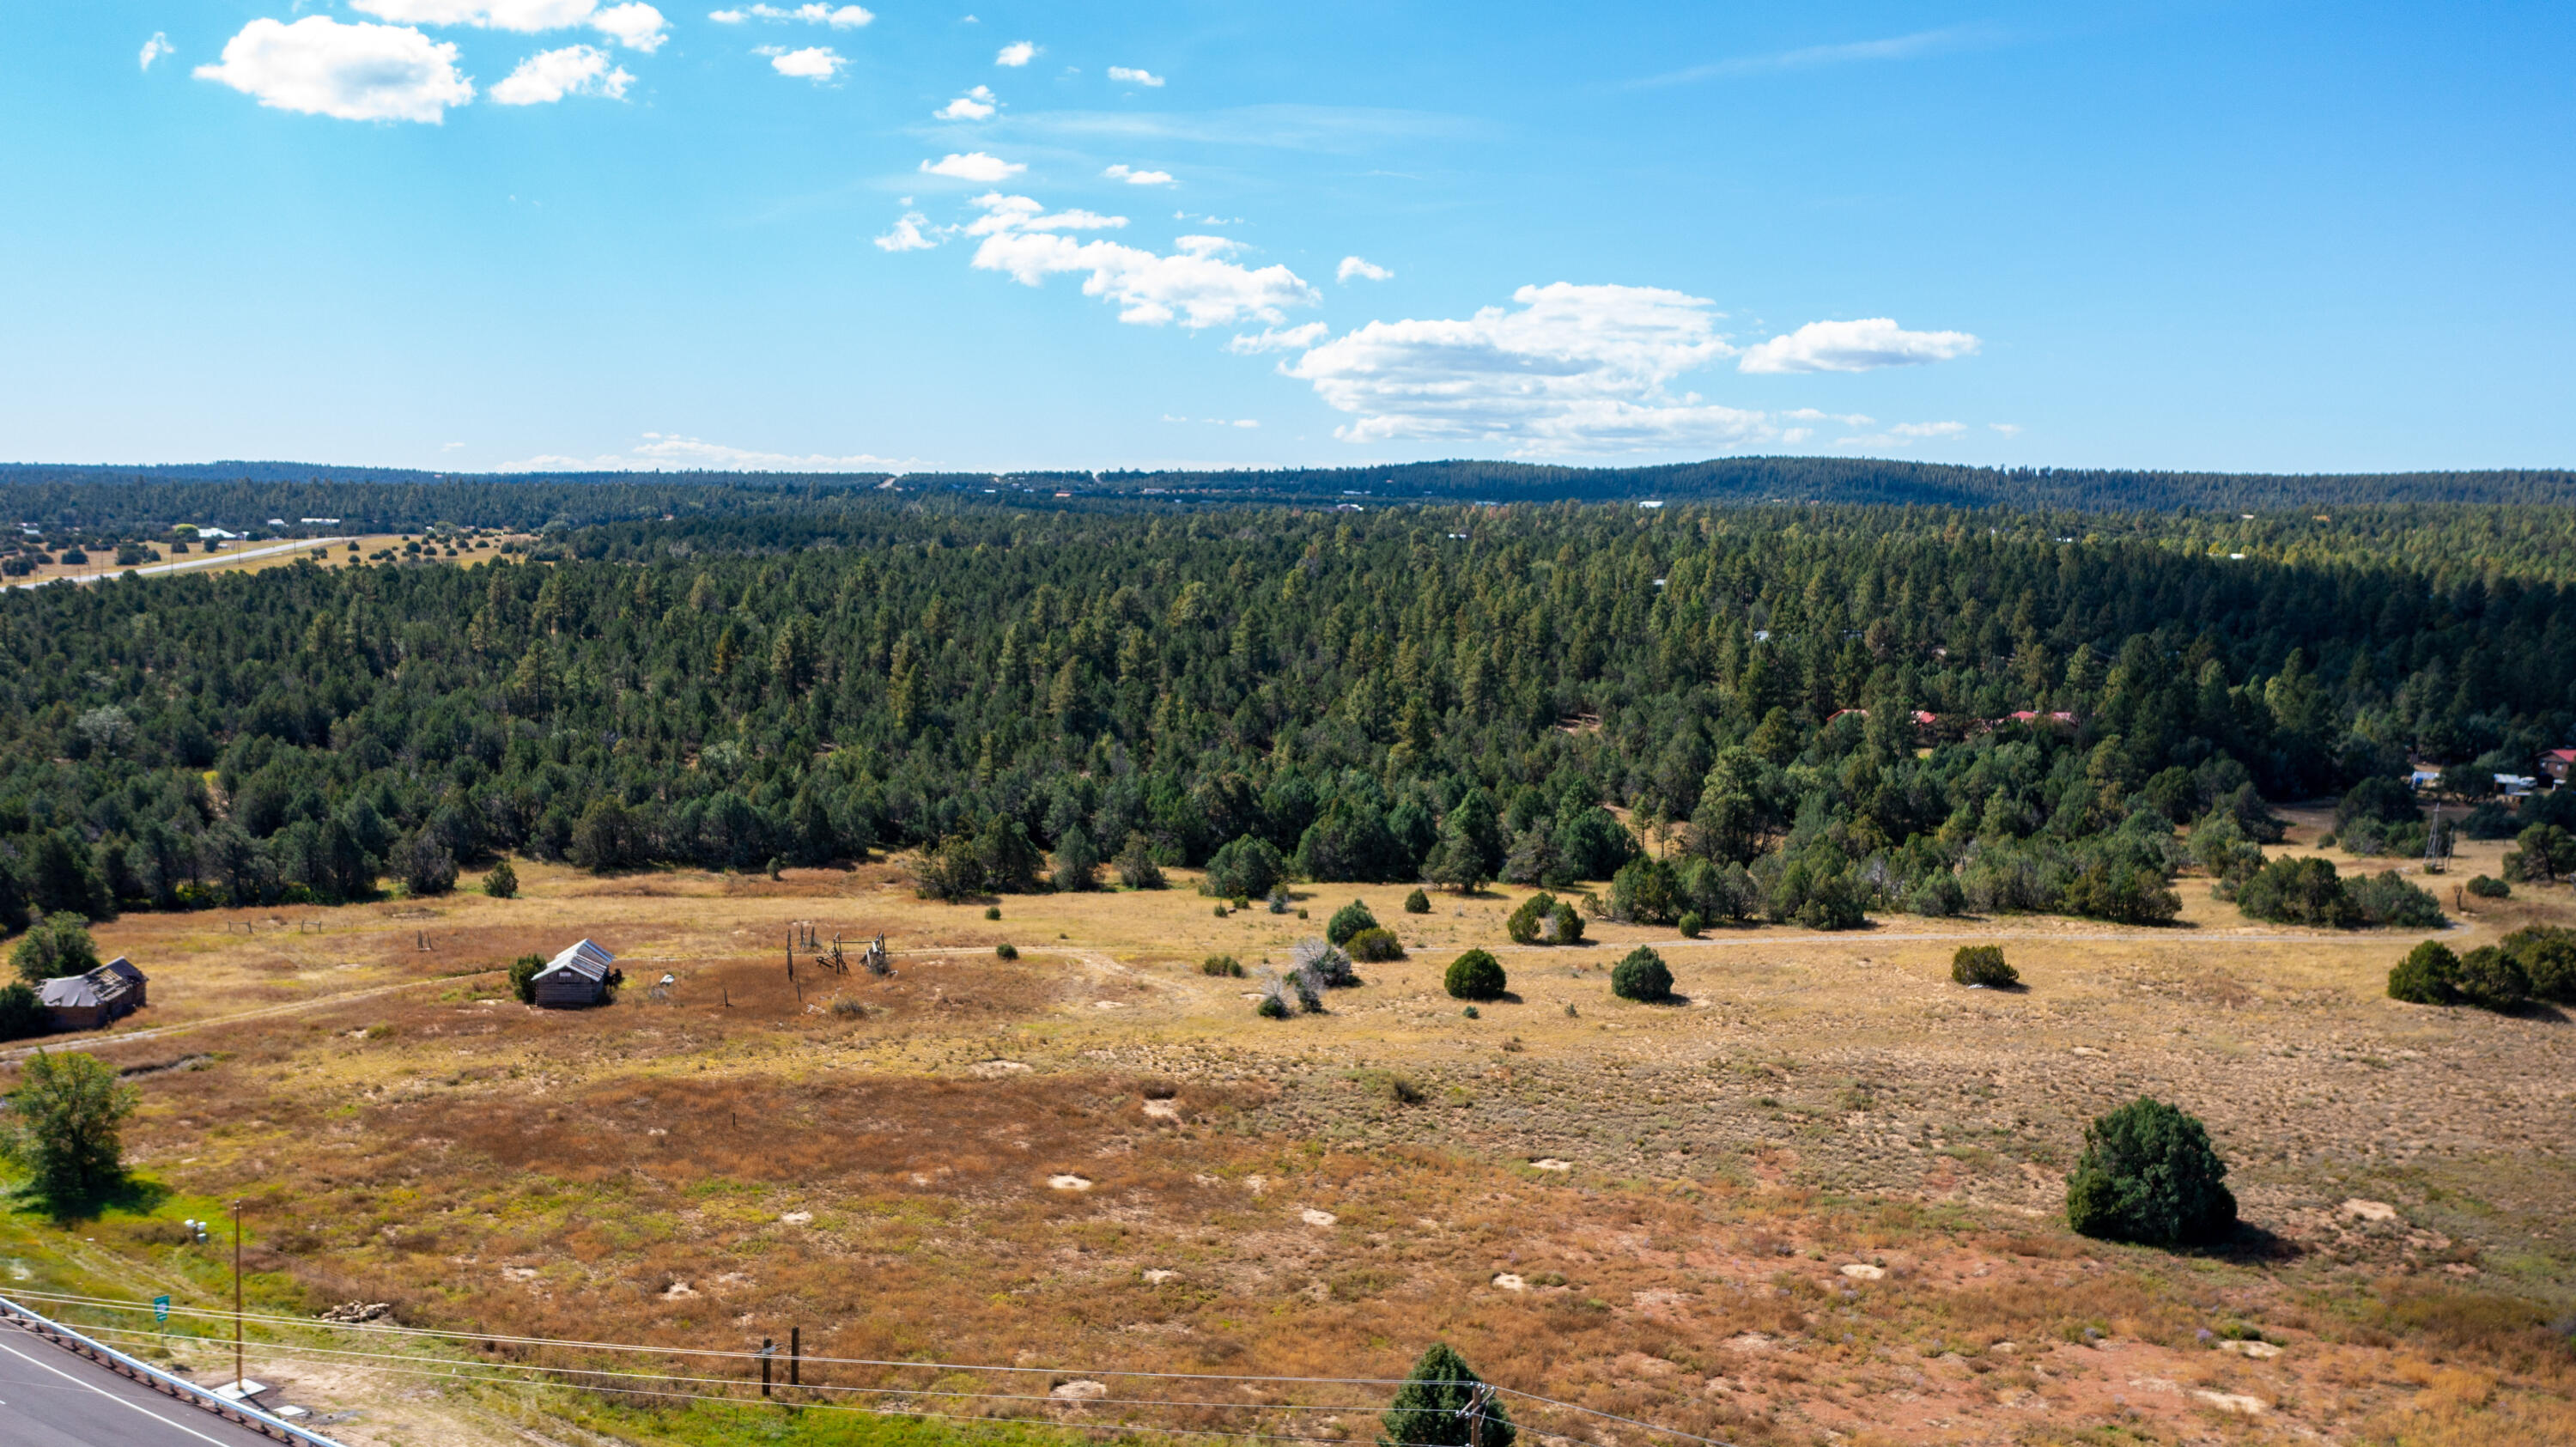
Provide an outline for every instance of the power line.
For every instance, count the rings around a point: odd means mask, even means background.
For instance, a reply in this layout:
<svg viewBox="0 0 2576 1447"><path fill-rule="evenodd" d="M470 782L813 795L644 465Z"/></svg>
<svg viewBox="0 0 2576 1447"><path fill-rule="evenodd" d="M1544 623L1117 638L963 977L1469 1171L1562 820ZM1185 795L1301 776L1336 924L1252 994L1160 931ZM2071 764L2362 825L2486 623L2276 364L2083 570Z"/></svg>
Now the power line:
<svg viewBox="0 0 2576 1447"><path fill-rule="evenodd" d="M806 1355L800 1360L809 1365L1060 1376L1086 1378L1403 1387L1411 1378L1308 1377L887 1360ZM328 1329L442 1341L755 1361L759 1352L461 1332L378 1323L338 1323L266 1313L244 1313L241 1320L302 1329ZM1509 1387L1464 1380L1438 1380L1422 1384L1467 1387L1491 1385L1497 1394L1710 1447L1732 1447L1725 1442L1638 1419ZM129 1312L152 1310L148 1305L127 1300L63 1293L21 1291L14 1295L27 1299ZM1151 1399L1117 1399L1123 1403L1160 1406L1203 1406L1229 1410L1274 1404L1192 1403ZM986 1394L909 1392L898 1389L864 1389L911 1395L954 1395L976 1400L1063 1400ZM226 1321L234 1315L213 1308L175 1307L177 1313ZM1311 1407L1276 1403L1274 1409L1370 1411L1368 1407ZM634 1375L579 1368L522 1368L526 1370L589 1371L596 1375Z"/></svg>

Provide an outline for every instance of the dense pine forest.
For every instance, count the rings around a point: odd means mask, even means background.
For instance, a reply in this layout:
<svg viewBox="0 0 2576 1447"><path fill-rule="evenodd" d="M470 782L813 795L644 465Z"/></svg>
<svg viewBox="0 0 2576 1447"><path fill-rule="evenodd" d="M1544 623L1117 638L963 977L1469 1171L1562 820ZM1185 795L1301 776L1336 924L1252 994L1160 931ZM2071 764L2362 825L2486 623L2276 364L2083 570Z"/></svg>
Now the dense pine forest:
<svg viewBox="0 0 2576 1447"><path fill-rule="evenodd" d="M2106 515L2074 526L2048 516L1907 506L1033 507L847 495L822 506L557 528L533 558L199 575L10 591L0 602L0 902L13 929L32 916L447 889L458 872L512 851L607 871L670 862L748 869L920 847L924 889L949 895L1155 881L1161 866L1210 866L1219 893L1260 895L1281 879L1593 884L1599 908L1636 920L1860 922L1863 911L2058 911L2148 923L2170 918L2187 865L2264 901L2284 888L2261 873L2278 802L2344 792L2343 833L2364 852L2422 853L2426 827L2403 781L2413 759L2443 764L2467 827L2510 834L2575 813L2576 790L2509 810L2476 797L2576 728L2576 598L2566 509L2420 506L2256 519ZM2398 881L2355 881L2335 923L2417 920L2432 900Z"/></svg>
<svg viewBox="0 0 2576 1447"><path fill-rule="evenodd" d="M180 522L257 528L271 518L334 517L363 532L466 523L491 528L579 527L610 521L792 515L866 510L889 493L981 500L987 495L1037 509L1138 502L1159 509L1298 503L1534 503L1614 500L1762 505L1784 502L2012 509L2047 515L2061 534L2099 524L2101 514L2274 513L2303 528L2316 510L2417 504L2576 505L2576 471L2526 470L2360 475L2265 475L2097 469L1996 469L1854 458L1753 457L1635 468L1583 468L1490 461L1452 461L1335 469L970 473L628 473L438 474L391 469L240 462L148 468L0 464L0 517L105 539L157 534Z"/></svg>

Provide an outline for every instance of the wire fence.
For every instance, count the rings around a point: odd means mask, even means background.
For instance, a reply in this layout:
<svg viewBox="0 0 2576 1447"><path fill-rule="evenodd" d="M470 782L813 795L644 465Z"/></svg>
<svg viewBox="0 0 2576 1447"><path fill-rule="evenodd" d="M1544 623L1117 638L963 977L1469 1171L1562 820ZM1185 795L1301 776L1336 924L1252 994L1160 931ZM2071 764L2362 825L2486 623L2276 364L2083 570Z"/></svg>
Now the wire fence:
<svg viewBox="0 0 2576 1447"><path fill-rule="evenodd" d="M585 1340L443 1330L382 1321L336 1322L308 1317L68 1293L19 1291L18 1299L105 1320L83 1323L83 1331L131 1352L174 1343L164 1323L129 1324L134 1316L165 1312L169 1319L218 1327L220 1333L182 1331L179 1339L202 1349L228 1348L237 1318L245 1345L266 1361L301 1362L507 1390L556 1389L634 1405L778 1402L806 1409L1002 1427L1017 1424L1087 1432L1291 1443L1346 1443L1382 1436L1372 1428L1410 1378L1300 1376L889 1359ZM1720 1439L1516 1388L1462 1379L1418 1383L1455 1389L1463 1428L1499 1420L1488 1402L1517 1406L1518 1428L1562 1447L1613 1447L1607 1429L1620 1426L1669 1443L1732 1447ZM1458 1436L1439 1441L1391 1447L1454 1447Z"/></svg>

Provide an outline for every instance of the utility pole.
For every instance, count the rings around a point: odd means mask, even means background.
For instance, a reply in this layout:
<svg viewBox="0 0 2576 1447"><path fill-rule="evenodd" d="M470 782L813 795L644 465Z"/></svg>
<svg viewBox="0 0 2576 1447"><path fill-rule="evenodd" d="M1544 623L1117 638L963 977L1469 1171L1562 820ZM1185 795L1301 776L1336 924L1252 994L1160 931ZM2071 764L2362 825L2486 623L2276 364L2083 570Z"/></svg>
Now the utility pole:
<svg viewBox="0 0 2576 1447"><path fill-rule="evenodd" d="M1466 1416L1469 1434L1469 1447L1483 1447L1483 1435L1482 1428L1486 1407L1492 1397L1494 1389L1488 1384L1479 1382L1470 1389L1467 1404L1460 1411Z"/></svg>
<svg viewBox="0 0 2576 1447"><path fill-rule="evenodd" d="M243 1346L243 1298L241 1268L241 1202L237 1200L232 1204L233 1226L233 1280L235 1303L235 1350L236 1362L235 1387L238 1392L245 1381Z"/></svg>

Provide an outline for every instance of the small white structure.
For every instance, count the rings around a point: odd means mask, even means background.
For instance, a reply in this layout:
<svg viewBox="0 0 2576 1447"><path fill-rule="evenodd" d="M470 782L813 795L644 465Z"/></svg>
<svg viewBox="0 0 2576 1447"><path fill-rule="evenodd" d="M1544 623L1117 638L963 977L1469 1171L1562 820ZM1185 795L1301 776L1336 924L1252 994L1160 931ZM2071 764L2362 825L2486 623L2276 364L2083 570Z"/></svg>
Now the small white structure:
<svg viewBox="0 0 2576 1447"><path fill-rule="evenodd" d="M586 937L561 952L533 976L536 1006L551 1008L582 1008L604 1003L609 989L623 980L613 956Z"/></svg>

